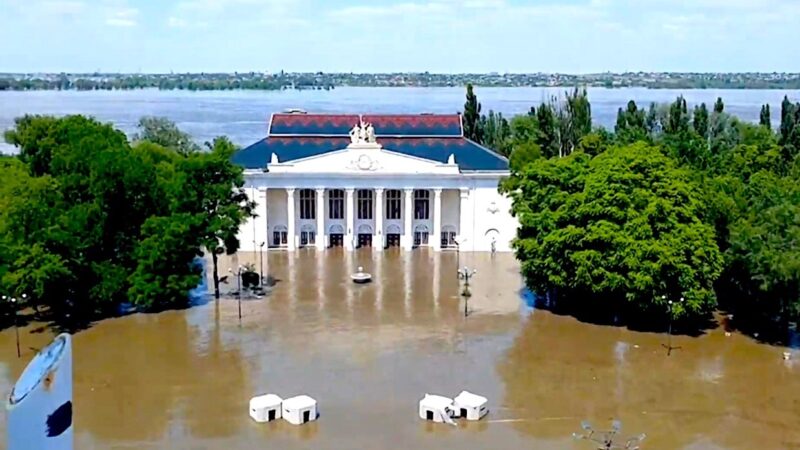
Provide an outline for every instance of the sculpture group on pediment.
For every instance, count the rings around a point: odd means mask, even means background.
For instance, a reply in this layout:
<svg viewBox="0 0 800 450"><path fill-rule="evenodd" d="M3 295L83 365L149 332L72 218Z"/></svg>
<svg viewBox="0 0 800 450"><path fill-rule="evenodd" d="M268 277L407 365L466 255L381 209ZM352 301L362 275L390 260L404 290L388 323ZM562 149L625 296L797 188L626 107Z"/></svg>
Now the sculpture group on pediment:
<svg viewBox="0 0 800 450"><path fill-rule="evenodd" d="M362 120L358 125L357 123L350 132L351 143L355 144L372 143L376 143L376 137L374 128L371 123L366 123Z"/></svg>

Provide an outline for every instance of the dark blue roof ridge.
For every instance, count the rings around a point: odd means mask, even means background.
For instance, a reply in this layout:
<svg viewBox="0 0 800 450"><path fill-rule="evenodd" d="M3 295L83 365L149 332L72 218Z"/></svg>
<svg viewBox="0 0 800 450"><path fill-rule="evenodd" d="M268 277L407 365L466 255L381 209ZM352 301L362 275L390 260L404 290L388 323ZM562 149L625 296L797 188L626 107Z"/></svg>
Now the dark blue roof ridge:
<svg viewBox="0 0 800 450"><path fill-rule="evenodd" d="M471 143L480 149L491 154L491 155L502 159L507 163L510 161L509 158L503 155L497 151L474 141L471 139L464 137L463 139Z"/></svg>

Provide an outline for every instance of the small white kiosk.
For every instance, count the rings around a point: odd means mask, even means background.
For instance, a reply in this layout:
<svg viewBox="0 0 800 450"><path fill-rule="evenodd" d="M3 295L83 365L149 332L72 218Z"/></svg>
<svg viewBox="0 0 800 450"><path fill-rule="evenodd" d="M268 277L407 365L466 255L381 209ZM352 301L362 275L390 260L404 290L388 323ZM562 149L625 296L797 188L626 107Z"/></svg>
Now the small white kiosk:
<svg viewBox="0 0 800 450"><path fill-rule="evenodd" d="M249 415L258 423L269 422L281 418L282 399L278 396L273 394L268 394L251 398L249 404Z"/></svg>
<svg viewBox="0 0 800 450"><path fill-rule="evenodd" d="M456 413L459 417L464 418L471 421L475 421L479 420L488 413L488 409L487 405L488 401L486 398L463 390L453 401L453 406Z"/></svg>
<svg viewBox="0 0 800 450"><path fill-rule="evenodd" d="M308 396L304 395L293 397L283 401L283 419L295 425L301 425L308 422L317 420L317 401Z"/></svg>
<svg viewBox="0 0 800 450"><path fill-rule="evenodd" d="M452 419L453 414L454 416L453 400L449 398L437 395L425 394L424 398L419 401L419 415L421 419L441 423L455 424Z"/></svg>

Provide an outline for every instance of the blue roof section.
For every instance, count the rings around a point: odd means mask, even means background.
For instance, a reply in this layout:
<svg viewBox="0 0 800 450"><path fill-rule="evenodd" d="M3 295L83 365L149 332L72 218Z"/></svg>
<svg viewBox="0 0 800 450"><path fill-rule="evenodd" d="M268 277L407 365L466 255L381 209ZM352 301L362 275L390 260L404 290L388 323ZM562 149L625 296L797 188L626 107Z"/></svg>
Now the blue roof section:
<svg viewBox="0 0 800 450"><path fill-rule="evenodd" d="M457 164L462 171L508 171L508 160L496 153L470 140L463 138L392 138L378 140L384 149L420 158L446 163L450 155L454 155Z"/></svg>
<svg viewBox="0 0 800 450"><path fill-rule="evenodd" d="M463 138L379 138L378 142L386 150L424 159L446 163L450 155L454 155L456 162L462 171L508 171L508 160L494 152L470 140ZM232 159L234 163L249 169L262 169L267 167L273 153L277 155L280 162L286 162L323 154L344 149L350 142L349 138L323 138L305 137L301 138L279 137L272 137L257 142L235 153Z"/></svg>
<svg viewBox="0 0 800 450"><path fill-rule="evenodd" d="M273 153L277 154L279 162L285 162L300 159L344 149L350 142L350 138L295 138L273 137L264 139L236 152L231 159L234 163L248 169L262 169L267 167Z"/></svg>

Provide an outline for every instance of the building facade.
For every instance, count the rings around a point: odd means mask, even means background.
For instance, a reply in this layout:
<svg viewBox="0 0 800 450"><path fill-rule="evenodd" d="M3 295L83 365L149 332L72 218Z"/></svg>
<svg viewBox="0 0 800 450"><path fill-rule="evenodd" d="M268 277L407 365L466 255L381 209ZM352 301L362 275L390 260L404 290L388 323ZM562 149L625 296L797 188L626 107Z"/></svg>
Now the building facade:
<svg viewBox="0 0 800 450"><path fill-rule="evenodd" d="M244 167L246 192L256 204L256 217L242 226L239 237L242 251L253 251L262 248L294 250L306 247L321 249L340 247L350 250L366 246L379 251L393 246L408 250L427 246L435 251L454 249L462 251L509 251L518 224L510 214L510 199L498 193L498 182L508 174L508 160L464 137L461 115L345 115L290 113L271 116L266 138L237 152L232 161Z"/></svg>

